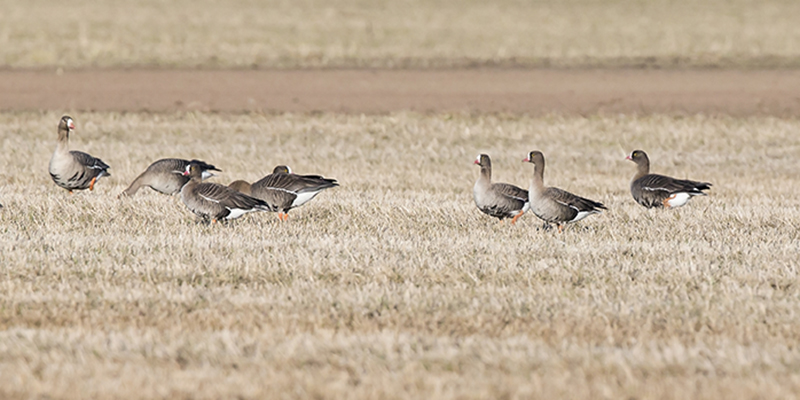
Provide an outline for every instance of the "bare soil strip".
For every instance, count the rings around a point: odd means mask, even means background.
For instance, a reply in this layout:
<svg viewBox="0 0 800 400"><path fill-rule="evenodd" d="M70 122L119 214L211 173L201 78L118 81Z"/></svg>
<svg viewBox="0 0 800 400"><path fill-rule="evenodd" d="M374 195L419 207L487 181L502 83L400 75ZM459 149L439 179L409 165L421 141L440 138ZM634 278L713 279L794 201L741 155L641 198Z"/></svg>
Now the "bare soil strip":
<svg viewBox="0 0 800 400"><path fill-rule="evenodd" d="M800 114L800 70L733 71L729 70L633 70L627 69L589 70L506 69L417 70L82 70L59 72L50 71L10 70L0 71L0 111L40 110L159 111L195 110L229 112L257 111L300 112L326 111L352 113L383 113L401 110L428 112L457 111L503 112L537 114L552 112L572 114L604 113L722 113L734 115L770 115L787 116Z"/></svg>

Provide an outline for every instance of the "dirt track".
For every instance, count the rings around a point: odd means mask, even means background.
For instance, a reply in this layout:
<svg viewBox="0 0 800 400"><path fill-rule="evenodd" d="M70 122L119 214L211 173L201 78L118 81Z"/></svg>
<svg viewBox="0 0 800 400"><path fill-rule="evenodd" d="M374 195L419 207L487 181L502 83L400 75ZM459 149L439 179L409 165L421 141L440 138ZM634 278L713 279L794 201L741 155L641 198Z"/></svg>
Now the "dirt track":
<svg viewBox="0 0 800 400"><path fill-rule="evenodd" d="M504 69L442 70L245 70L229 71L131 69L127 70L89 70L58 73L51 71L0 71L0 110L72 110L163 111L186 110L222 111L328 111L362 113L380 113L398 110L518 112L536 114L548 112L577 113L611 112L724 113L735 115L800 115L800 71L788 70L740 71L699 70L679 71L647 70L526 70Z"/></svg>

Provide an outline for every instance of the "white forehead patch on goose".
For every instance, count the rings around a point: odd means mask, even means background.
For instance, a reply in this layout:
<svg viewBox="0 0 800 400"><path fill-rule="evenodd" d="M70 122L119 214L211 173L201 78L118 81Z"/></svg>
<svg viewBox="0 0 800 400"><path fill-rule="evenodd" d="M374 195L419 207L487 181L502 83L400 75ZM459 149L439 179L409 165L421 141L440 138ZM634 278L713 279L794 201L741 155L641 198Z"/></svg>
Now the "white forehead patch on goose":
<svg viewBox="0 0 800 400"><path fill-rule="evenodd" d="M478 154L478 156L476 158L476 162L480 163L481 162L481 158L482 154Z"/></svg>
<svg viewBox="0 0 800 400"><path fill-rule="evenodd" d="M66 122L69 129L74 129L74 122L71 118L67 118Z"/></svg>

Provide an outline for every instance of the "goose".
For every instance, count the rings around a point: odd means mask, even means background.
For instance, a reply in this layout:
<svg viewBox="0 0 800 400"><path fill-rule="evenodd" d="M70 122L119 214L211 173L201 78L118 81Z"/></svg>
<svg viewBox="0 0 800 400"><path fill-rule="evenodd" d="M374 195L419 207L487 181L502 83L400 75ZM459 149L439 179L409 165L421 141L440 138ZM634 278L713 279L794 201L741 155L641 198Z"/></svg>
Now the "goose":
<svg viewBox="0 0 800 400"><path fill-rule="evenodd" d="M637 171L630 184L631 194L637 203L647 208L671 208L680 207L688 203L692 197L700 195L707 195L703 190L710 190L712 184L707 182L700 182L688 180L681 180L666 176L649 173L649 158L643 150L635 150L625 158L637 164Z"/></svg>
<svg viewBox="0 0 800 400"><path fill-rule="evenodd" d="M234 181L229 186L243 193L247 193L277 207L279 220L288 221L288 211L303 205L312 199L322 191L339 185L335 179L325 178L319 175L304 175L294 174L288 166L280 165L274 168L272 174L266 176L253 184L249 184L245 181Z"/></svg>
<svg viewBox="0 0 800 400"><path fill-rule="evenodd" d="M207 182L202 182L202 175L203 169L199 163L190 163L183 174L190 178L180 191L181 199L188 209L204 220L210 219L213 223L222 220L229 220L238 218L247 213L258 211L267 211L272 212L277 211L274 206L269 205L263 201L244 194L219 184Z"/></svg>
<svg viewBox="0 0 800 400"><path fill-rule="evenodd" d="M197 160L187 160L175 158L168 158L158 160L153 163L131 183L129 187L122 192L119 196L133 196L141 187L149 187L158 192L169 195L173 195L179 193L181 189L189 180L189 176L184 176L187 166L191 163L195 163L201 170L201 178L204 180L215 175L211 171L222 171L213 165Z"/></svg>
<svg viewBox="0 0 800 400"><path fill-rule="evenodd" d="M492 183L492 167L490 157L485 154L480 154L474 162L474 164L481 166L480 175L473 188L473 196L475 203L479 210L486 214L499 219L501 222L505 218L512 218L511 223L514 224L523 214L529 210L530 206L528 191L507 183Z"/></svg>
<svg viewBox="0 0 800 400"><path fill-rule="evenodd" d="M49 164L49 173L56 185L67 190L71 194L76 190L84 190L88 188L91 192L98 179L111 175L107 170L111 167L101 160L83 152L77 151L69 151L69 133L76 128L73 119L65 114L61 119L58 126L58 142Z"/></svg>
<svg viewBox="0 0 800 400"><path fill-rule="evenodd" d="M523 161L534 164L534 172L529 191L530 209L536 216L548 223L555 223L558 227L559 232L563 231L563 224L580 221L590 215L600 213L607 208L602 203L578 196L558 188L544 186L543 177L545 166L545 161L543 153L539 151L531 151Z"/></svg>

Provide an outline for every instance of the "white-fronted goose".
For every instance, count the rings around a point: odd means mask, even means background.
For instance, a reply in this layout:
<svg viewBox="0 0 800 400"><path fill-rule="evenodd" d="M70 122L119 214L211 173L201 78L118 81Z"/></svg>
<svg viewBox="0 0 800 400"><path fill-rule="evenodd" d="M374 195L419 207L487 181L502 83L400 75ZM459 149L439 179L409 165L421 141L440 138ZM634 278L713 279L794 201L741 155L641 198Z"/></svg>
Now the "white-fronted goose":
<svg viewBox="0 0 800 400"><path fill-rule="evenodd" d="M544 154L539 151L531 151L523 161L533 163L535 168L529 191L530 207L531 211L541 219L548 223L556 223L560 233L563 229L563 224L579 221L590 215L602 212L606 207L601 203L578 196L558 188L544 186L543 177L545 166Z"/></svg>
<svg viewBox="0 0 800 400"><path fill-rule="evenodd" d="M75 151L69 151L69 133L76 128L71 117L65 115L61 118L58 128L58 142L49 164L49 172L54 182L59 186L67 190L70 194L75 190L83 190L88 188L91 192L98 179L111 175L107 171L110 167L101 160L86 153Z"/></svg>
<svg viewBox="0 0 800 400"><path fill-rule="evenodd" d="M643 150L635 150L625 158L634 162L637 166L637 171L631 182L631 193L636 202L647 208L657 207L662 208L670 208L684 206L693 196L706 195L702 190L709 190L712 184L707 182L700 182L688 180L681 180L666 176L648 173L650 165L648 155Z"/></svg>
<svg viewBox="0 0 800 400"><path fill-rule="evenodd" d="M278 208L278 217L283 221L288 220L288 211L303 205L312 199L323 190L334 187L339 186L335 179L331 179L316 175L300 175L292 173L290 167L280 165L275 167L273 173L250 185L243 181L232 182L230 186L256 197Z"/></svg>
<svg viewBox="0 0 800 400"><path fill-rule="evenodd" d="M228 187L250 196L254 197L261 200L270 205L270 207L278 212L278 217L282 222L288 219L287 211L292 208L293 203L296 199L298 195L285 189L273 188L252 185L243 180L238 180L231 183Z"/></svg>
<svg viewBox="0 0 800 400"><path fill-rule="evenodd" d="M173 158L166 159L161 159L153 163L141 174L132 182L130 186L121 193L121 195L130 196L134 195L141 187L149 187L156 191L164 194L173 195L179 193L181 189L189 180L189 176L184 176L187 166L192 162L196 163L201 170L202 181L215 175L209 171L221 171L214 166L198 160L188 160Z"/></svg>
<svg viewBox="0 0 800 400"><path fill-rule="evenodd" d="M492 183L492 169L490 157L485 154L480 154L474 162L481 167L480 175L473 188L473 198L478 209L484 213L502 220L505 218L512 218L511 224L514 224L530 207L528 191L507 183Z"/></svg>
<svg viewBox="0 0 800 400"><path fill-rule="evenodd" d="M268 211L273 212L277 210L263 201L244 194L219 184L207 182L202 183L202 169L197 163L190 163L184 174L190 178L189 182L181 188L181 200L190 210L204 220L209 219L213 222L223 219L228 220L237 218L247 213L257 211Z"/></svg>

